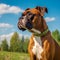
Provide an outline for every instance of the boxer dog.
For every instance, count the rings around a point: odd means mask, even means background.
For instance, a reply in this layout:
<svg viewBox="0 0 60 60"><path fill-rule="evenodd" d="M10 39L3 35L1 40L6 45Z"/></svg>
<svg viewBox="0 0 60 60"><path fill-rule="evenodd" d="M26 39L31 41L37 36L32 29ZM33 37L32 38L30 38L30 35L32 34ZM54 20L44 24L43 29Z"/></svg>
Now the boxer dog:
<svg viewBox="0 0 60 60"><path fill-rule="evenodd" d="M51 33L49 30L44 18L45 17L43 17L45 12L48 13L48 12L47 8L43 7L39 7L38 5L38 7L30 9L31 8L26 9L22 14L23 15L19 18L18 27L19 29L23 31L27 30L31 32L32 34L32 36L31 36L28 48L28 51L30 55L30 60L60 60L60 46L56 43L54 39L52 38Z"/></svg>

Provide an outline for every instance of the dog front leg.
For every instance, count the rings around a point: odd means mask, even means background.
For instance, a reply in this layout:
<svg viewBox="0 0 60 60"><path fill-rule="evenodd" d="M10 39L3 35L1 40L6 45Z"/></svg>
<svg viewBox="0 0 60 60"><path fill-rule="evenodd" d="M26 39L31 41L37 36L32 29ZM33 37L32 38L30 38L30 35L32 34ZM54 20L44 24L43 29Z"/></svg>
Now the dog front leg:
<svg viewBox="0 0 60 60"><path fill-rule="evenodd" d="M54 43L51 44L47 39L44 43L44 60L53 60L55 51Z"/></svg>
<svg viewBox="0 0 60 60"><path fill-rule="evenodd" d="M33 53L31 47L28 47L28 51L30 55L30 60L36 60L36 57Z"/></svg>
<svg viewBox="0 0 60 60"><path fill-rule="evenodd" d="M33 37L32 35L29 42L28 51L30 55L30 60L36 60L36 56L33 54L32 50L34 43Z"/></svg>

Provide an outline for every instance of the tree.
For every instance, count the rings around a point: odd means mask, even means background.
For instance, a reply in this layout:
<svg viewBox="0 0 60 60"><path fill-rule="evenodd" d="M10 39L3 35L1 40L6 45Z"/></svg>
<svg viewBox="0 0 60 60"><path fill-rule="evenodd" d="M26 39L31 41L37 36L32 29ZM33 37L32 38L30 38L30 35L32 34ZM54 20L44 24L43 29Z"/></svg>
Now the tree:
<svg viewBox="0 0 60 60"><path fill-rule="evenodd" d="M20 41L20 52L22 52L27 53L28 51L28 44L29 40L28 37L26 38L25 39L23 35L22 38Z"/></svg>
<svg viewBox="0 0 60 60"><path fill-rule="evenodd" d="M55 40L60 41L60 32L57 30L56 30L52 32L52 35Z"/></svg>
<svg viewBox="0 0 60 60"><path fill-rule="evenodd" d="M20 50L20 41L19 36L17 32L14 32L13 36L11 37L10 44L10 50L14 52L19 52Z"/></svg>
<svg viewBox="0 0 60 60"><path fill-rule="evenodd" d="M57 38L58 38L58 42L60 42L60 33Z"/></svg>
<svg viewBox="0 0 60 60"><path fill-rule="evenodd" d="M59 32L60 31L56 30L52 32L52 36L57 40L57 35L58 37Z"/></svg>
<svg viewBox="0 0 60 60"><path fill-rule="evenodd" d="M0 46L0 52L1 50L1 44Z"/></svg>
<svg viewBox="0 0 60 60"><path fill-rule="evenodd" d="M29 38L27 37L24 42L23 49L26 54L28 52L28 48Z"/></svg>
<svg viewBox="0 0 60 60"><path fill-rule="evenodd" d="M24 47L24 36L22 36L22 39L20 41L20 52L24 52L23 45Z"/></svg>
<svg viewBox="0 0 60 60"><path fill-rule="evenodd" d="M2 41L1 48L3 51L8 51L8 44L6 38Z"/></svg>

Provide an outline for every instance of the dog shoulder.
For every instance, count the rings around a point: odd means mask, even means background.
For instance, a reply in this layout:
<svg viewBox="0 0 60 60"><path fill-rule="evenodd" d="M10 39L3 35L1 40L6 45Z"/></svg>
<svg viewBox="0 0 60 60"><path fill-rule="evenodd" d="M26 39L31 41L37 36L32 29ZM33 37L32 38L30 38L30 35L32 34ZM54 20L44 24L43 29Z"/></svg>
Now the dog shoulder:
<svg viewBox="0 0 60 60"><path fill-rule="evenodd" d="M32 48L34 44L33 35L32 35L29 41L28 49L32 49Z"/></svg>

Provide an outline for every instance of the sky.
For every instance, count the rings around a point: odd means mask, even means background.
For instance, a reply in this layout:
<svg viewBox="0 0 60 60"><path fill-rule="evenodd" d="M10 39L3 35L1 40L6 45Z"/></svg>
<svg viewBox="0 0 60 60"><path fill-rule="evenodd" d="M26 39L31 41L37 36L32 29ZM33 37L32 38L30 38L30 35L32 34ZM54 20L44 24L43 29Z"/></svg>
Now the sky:
<svg viewBox="0 0 60 60"><path fill-rule="evenodd" d="M51 32L52 31L53 31L57 29L60 31L60 0L0 0L0 39L2 39L4 37L8 37L9 38L13 33L14 32L18 32L20 35L31 36L31 33L27 31L23 31L25 32L19 30L17 26L18 20L22 13L26 8L36 8L34 7L39 6L46 7L48 9L48 13L49 14L45 13L44 17L48 26Z"/></svg>

